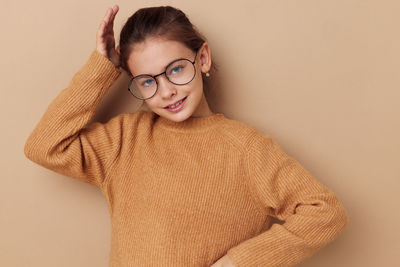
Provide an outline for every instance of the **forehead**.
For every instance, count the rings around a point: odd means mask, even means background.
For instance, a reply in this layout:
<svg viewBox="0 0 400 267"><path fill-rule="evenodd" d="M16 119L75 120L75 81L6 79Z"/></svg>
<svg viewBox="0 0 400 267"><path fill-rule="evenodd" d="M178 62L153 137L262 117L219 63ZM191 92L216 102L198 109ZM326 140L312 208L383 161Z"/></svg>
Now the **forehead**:
<svg viewBox="0 0 400 267"><path fill-rule="evenodd" d="M193 61L194 57L194 53L181 42L163 39L159 37L150 37L143 42L135 44L132 49L127 62L133 76L141 74L150 74L154 75L163 72L168 64L174 60L180 58L187 58Z"/></svg>

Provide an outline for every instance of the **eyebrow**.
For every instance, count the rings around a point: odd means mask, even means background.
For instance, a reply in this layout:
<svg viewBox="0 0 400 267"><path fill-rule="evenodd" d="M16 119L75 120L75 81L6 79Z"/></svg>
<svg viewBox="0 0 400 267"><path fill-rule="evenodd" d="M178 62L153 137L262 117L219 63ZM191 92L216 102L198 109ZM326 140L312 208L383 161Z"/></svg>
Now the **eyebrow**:
<svg viewBox="0 0 400 267"><path fill-rule="evenodd" d="M165 70L162 72L160 72L163 73L165 71L166 71L167 66L171 64L172 62L182 59L189 59L184 57L178 57L180 58L176 58L172 60L164 66L163 67L162 69ZM141 73L143 74L133 75L132 73L132 77L135 77L143 75L147 75L154 76L160 74L160 73L154 74L155 75L147 73Z"/></svg>

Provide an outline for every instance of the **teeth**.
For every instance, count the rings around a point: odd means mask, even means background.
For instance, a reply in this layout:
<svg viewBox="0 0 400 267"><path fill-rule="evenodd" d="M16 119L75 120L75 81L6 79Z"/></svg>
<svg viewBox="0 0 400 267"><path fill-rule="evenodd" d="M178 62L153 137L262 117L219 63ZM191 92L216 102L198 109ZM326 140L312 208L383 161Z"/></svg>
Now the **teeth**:
<svg viewBox="0 0 400 267"><path fill-rule="evenodd" d="M173 108L177 106L182 103L183 100L180 101L174 105L169 106L169 108Z"/></svg>

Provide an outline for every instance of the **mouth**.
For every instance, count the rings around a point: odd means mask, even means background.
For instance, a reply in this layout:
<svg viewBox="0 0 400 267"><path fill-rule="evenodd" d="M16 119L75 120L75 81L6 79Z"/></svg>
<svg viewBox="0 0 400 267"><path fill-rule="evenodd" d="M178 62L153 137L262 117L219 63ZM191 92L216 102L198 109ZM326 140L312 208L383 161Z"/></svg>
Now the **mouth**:
<svg viewBox="0 0 400 267"><path fill-rule="evenodd" d="M167 109L173 109L180 105L182 102L186 100L187 96L179 100L172 104L168 105L163 108Z"/></svg>
<svg viewBox="0 0 400 267"><path fill-rule="evenodd" d="M177 112L183 109L184 106L186 102L187 98L187 96L185 97L171 105L169 105L163 108L171 112Z"/></svg>

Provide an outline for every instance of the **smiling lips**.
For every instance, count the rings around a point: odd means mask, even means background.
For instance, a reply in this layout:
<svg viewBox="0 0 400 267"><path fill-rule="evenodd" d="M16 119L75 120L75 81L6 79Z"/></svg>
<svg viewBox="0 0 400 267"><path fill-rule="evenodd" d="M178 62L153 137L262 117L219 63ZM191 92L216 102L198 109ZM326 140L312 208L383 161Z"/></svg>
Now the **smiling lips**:
<svg viewBox="0 0 400 267"><path fill-rule="evenodd" d="M172 109L174 108L183 102L186 98L186 97L183 98L174 103L170 105L165 106L164 108L168 109L168 108Z"/></svg>
<svg viewBox="0 0 400 267"><path fill-rule="evenodd" d="M172 105L165 107L165 109L171 112L178 112L183 109L184 106L186 102L187 98L187 96L185 97Z"/></svg>

